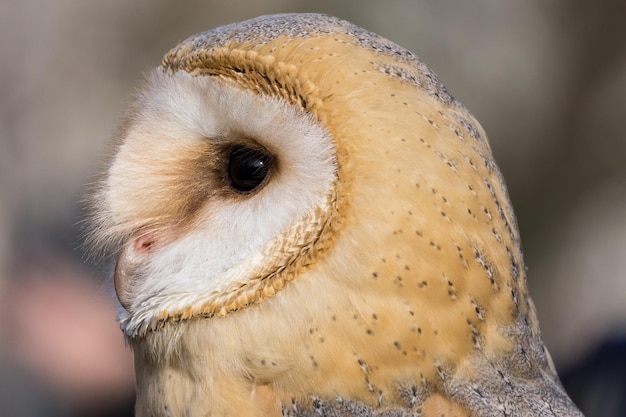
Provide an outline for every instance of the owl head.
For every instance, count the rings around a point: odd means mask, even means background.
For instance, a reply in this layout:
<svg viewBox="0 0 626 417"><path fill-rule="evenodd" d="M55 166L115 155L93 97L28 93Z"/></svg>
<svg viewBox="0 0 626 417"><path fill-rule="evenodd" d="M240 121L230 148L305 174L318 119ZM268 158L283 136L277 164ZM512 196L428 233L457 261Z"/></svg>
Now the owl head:
<svg viewBox="0 0 626 417"><path fill-rule="evenodd" d="M353 403L371 410L428 410L430 398L443 398L474 416L494 415L494 410L512 413L511 402L526 415L578 415L562 389L540 336L532 304L527 294L519 233L504 183L482 127L415 55L383 38L337 18L315 14L266 16L192 36L170 51L137 91L115 142L110 164L92 199L94 246L120 248L114 276L122 329L135 350L138 376L138 408L148 414L189 401L199 410L245 416L245 410L315 409L339 410ZM187 388L175 398L157 399L172 380Z"/></svg>

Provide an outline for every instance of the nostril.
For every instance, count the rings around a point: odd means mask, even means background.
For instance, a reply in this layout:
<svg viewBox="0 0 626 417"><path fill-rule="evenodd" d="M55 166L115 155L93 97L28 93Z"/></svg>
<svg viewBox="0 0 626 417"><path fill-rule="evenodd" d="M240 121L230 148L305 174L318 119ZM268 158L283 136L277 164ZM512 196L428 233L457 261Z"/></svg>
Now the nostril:
<svg viewBox="0 0 626 417"><path fill-rule="evenodd" d="M151 252L155 247L157 238L155 232L150 232L152 233L147 233L136 238L134 245L134 249L137 254L146 254Z"/></svg>

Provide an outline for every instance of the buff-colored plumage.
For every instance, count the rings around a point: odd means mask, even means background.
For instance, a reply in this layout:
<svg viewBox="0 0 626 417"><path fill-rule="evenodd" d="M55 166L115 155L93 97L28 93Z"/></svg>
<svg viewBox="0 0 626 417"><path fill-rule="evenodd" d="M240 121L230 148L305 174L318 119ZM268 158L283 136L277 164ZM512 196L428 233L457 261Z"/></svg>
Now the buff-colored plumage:
<svg viewBox="0 0 626 417"><path fill-rule="evenodd" d="M581 416L561 386L539 332L535 311L527 292L524 263L515 219L500 172L494 161L484 131L470 113L449 94L434 74L413 54L383 38L335 18L312 14L267 16L196 35L171 50L140 91L123 126L108 173L94 196L94 241L96 245L124 244L116 270L116 290L121 303L120 323L136 354L137 416L405 416ZM234 190L227 169L234 145L243 144L272 155L273 167L266 181L250 193Z"/></svg>

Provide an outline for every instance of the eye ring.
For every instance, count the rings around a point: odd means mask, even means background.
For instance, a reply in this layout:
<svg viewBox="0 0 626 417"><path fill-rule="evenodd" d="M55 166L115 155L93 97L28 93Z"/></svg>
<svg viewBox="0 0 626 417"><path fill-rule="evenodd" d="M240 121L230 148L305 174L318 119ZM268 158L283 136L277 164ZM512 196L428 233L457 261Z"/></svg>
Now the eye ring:
<svg viewBox="0 0 626 417"><path fill-rule="evenodd" d="M240 194L249 194L261 188L268 180L274 164L274 157L262 148L248 146L244 144L238 144L229 149L226 171L227 182L231 189Z"/></svg>

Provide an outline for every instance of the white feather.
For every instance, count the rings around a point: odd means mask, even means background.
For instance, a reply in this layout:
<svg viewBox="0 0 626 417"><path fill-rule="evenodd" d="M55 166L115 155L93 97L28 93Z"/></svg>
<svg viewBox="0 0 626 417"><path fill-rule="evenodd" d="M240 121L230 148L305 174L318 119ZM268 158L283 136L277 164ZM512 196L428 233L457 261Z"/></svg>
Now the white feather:
<svg viewBox="0 0 626 417"><path fill-rule="evenodd" d="M200 305L226 291L243 283L262 267L266 261L263 249L272 244L292 225L325 203L336 179L336 165L332 140L326 130L307 113L278 99L261 96L224 83L212 77L191 75L181 70L171 75L157 69L140 97L140 112L126 139L130 142L135 131L143 135L156 129L165 140L187 142L191 145L200 141L228 142L238 137L251 138L276 153L280 163L280 172L259 193L244 199L213 199L206 201L199 216L201 220L194 230L153 253L140 281L133 290L135 295L130 308L121 310L119 318L127 334L134 335L153 325L160 313ZM110 172L115 173L115 163Z"/></svg>

